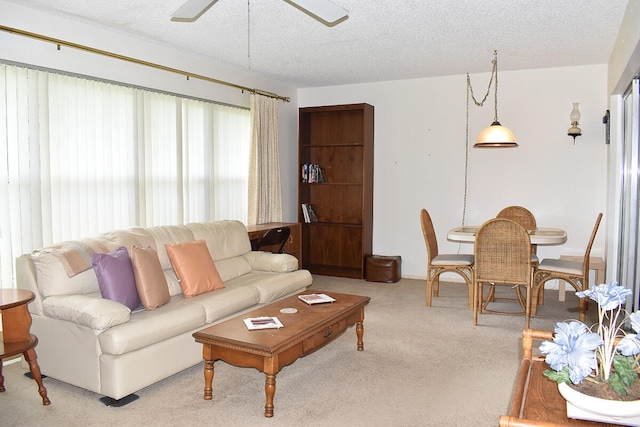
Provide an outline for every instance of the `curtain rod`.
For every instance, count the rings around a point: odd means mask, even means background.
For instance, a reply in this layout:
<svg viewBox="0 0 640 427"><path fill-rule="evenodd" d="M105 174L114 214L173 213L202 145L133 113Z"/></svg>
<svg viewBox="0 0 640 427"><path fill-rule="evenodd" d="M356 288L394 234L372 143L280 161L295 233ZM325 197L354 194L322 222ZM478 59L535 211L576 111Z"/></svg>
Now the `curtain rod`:
<svg viewBox="0 0 640 427"><path fill-rule="evenodd" d="M93 53L118 59L174 73L186 76L188 80L191 77L210 82L236 88L240 90L281 100L285 102L290 102L290 98L269 92L232 83L166 66L111 52L79 44L34 33L2 25L0 25L0 30L56 44L59 48L61 45Z"/></svg>

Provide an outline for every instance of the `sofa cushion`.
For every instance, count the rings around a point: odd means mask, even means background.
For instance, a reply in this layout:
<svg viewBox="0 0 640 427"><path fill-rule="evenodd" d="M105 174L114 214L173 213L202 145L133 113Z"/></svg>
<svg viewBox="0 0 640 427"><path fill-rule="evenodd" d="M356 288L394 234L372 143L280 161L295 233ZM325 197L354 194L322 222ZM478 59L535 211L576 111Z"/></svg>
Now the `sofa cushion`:
<svg viewBox="0 0 640 427"><path fill-rule="evenodd" d="M288 272L297 270L299 265L298 259L291 255L287 254L275 254L267 252L253 251L244 255L244 257L248 262L253 270L258 270L276 272Z"/></svg>
<svg viewBox="0 0 640 427"><path fill-rule="evenodd" d="M168 269L162 270L166 280L168 286L169 292L172 297L176 295L182 295L182 291L179 280L175 272L171 267Z"/></svg>
<svg viewBox="0 0 640 427"><path fill-rule="evenodd" d="M133 227L122 230L114 230L101 234L102 238L106 240L111 247L116 248L123 246L131 253L131 249L134 245L140 247L148 247L150 246L156 250L155 241L152 235L148 232L146 228L137 226L138 227Z"/></svg>
<svg viewBox="0 0 640 427"><path fill-rule="evenodd" d="M188 242L172 245L165 245L166 250L174 270L180 281L180 286L185 297L191 297L202 293L224 288L224 285L214 264L204 239L193 242Z"/></svg>
<svg viewBox="0 0 640 427"><path fill-rule="evenodd" d="M147 228L147 232L153 237L160 262L163 270L171 269L172 265L165 248L166 243L170 245L187 242L191 242L195 240L190 229L183 225L172 225L170 226L159 226Z"/></svg>
<svg viewBox="0 0 640 427"><path fill-rule="evenodd" d="M45 297L56 295L86 294L99 292L99 288L97 278L93 269L86 270L71 277L68 276L63 265L56 256L49 252L43 250L39 251L34 251L31 255L35 268L37 281L41 294Z"/></svg>
<svg viewBox="0 0 640 427"><path fill-rule="evenodd" d="M232 287L228 286L215 292L210 292L195 296L191 298L186 298L178 304L197 304L203 307L205 314L205 323L211 323L217 321L225 317L239 312L260 303L260 294L255 286L245 286L241 282Z"/></svg>
<svg viewBox="0 0 640 427"><path fill-rule="evenodd" d="M227 287L242 286L250 285L256 288L260 294L260 303L269 303L288 295L294 292L303 290L312 284L312 276L308 270L299 270L287 273L281 273L258 271L253 271L250 273L231 280L225 283Z"/></svg>
<svg viewBox="0 0 640 427"><path fill-rule="evenodd" d="M212 257L215 261L219 261L239 256L251 251L251 245L246 228L242 222L234 220L226 220L207 223L195 223L187 224L187 226L192 232L195 240L204 239L206 242Z"/></svg>
<svg viewBox="0 0 640 427"><path fill-rule="evenodd" d="M204 324L205 316L203 308L198 305L182 305L177 303L185 298L181 295L173 297L172 301L158 309L153 311L143 310L133 313L129 322L111 328L101 333L98 338L102 352L111 355L125 354L196 329Z"/></svg>
<svg viewBox="0 0 640 427"><path fill-rule="evenodd" d="M135 284L140 299L144 307L149 310L153 310L169 302L171 298L167 284L157 253L152 247L143 248L133 245L131 252L131 259L135 280Z"/></svg>
<svg viewBox="0 0 640 427"><path fill-rule="evenodd" d="M92 262L102 296L104 298L118 302L126 306L132 310L136 308L140 305L140 301L137 290L131 260L125 247L121 247L115 251L108 253L94 253L92 256Z"/></svg>
<svg viewBox="0 0 640 427"><path fill-rule="evenodd" d="M223 260L219 260L213 261L218 271L222 281L225 282L234 278L250 272L251 270L251 266L244 256L235 256L237 257L228 258Z"/></svg>
<svg viewBox="0 0 640 427"><path fill-rule="evenodd" d="M101 330L128 322L130 319L131 312L129 308L117 302L110 300L101 298L98 293L91 295L55 295L44 299L43 304L43 310L46 316L75 323L96 330Z"/></svg>

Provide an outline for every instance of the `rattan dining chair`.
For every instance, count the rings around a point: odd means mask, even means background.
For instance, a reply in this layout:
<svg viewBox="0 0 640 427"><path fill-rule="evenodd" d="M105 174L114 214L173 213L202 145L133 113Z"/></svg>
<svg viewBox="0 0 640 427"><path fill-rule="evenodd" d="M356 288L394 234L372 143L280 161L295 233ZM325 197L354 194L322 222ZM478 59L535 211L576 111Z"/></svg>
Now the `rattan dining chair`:
<svg viewBox="0 0 640 427"><path fill-rule="evenodd" d="M530 231L537 229L537 223L535 217L531 211L521 206L513 205L515 206L509 206L501 210L496 216L496 218L505 218L510 219L521 225L525 230ZM535 275L539 263L539 259L537 255L537 245L532 245L532 275ZM538 294L539 299L536 303L543 304L544 302L544 291Z"/></svg>
<svg viewBox="0 0 640 427"><path fill-rule="evenodd" d="M468 287L468 309L473 308L473 280L474 274L473 270L474 256L469 254L438 254L438 245L432 221L428 212L424 208L421 211L421 222L423 234L427 250L427 267L426 306L431 306L432 302L432 296L438 297L439 291L439 280L441 273L450 272L456 273L463 277Z"/></svg>
<svg viewBox="0 0 640 427"><path fill-rule="evenodd" d="M531 311L531 286L532 282L531 265L531 246L529 234L523 227L514 221L503 218L494 218L484 223L479 229L475 237L474 258L475 262L474 273L474 325L477 325L478 315L484 311L497 314L507 314L512 315L525 314L525 328L529 328ZM518 312L489 310L485 307L492 301L504 300L508 298L494 298L495 285L508 285L516 288L517 299L522 309ZM483 293L483 284L491 284L490 292L485 299ZM520 289L521 285L526 287L526 298L523 298Z"/></svg>
<svg viewBox="0 0 640 427"><path fill-rule="evenodd" d="M510 219L521 225L526 230L535 230L537 227L535 216L527 209L521 206L508 206L500 211L496 216L498 218L505 218Z"/></svg>
<svg viewBox="0 0 640 427"><path fill-rule="evenodd" d="M597 218L584 254L583 261L578 261L554 259L543 259L539 265L533 281L533 297L537 299L537 295L547 281L555 279L563 280L573 286L576 291L582 291L589 288L589 266L590 254L603 214L599 213ZM579 320L583 322L586 320L586 313L588 305L588 297L580 298L579 307ZM533 304L532 309L533 316L536 314L537 307Z"/></svg>

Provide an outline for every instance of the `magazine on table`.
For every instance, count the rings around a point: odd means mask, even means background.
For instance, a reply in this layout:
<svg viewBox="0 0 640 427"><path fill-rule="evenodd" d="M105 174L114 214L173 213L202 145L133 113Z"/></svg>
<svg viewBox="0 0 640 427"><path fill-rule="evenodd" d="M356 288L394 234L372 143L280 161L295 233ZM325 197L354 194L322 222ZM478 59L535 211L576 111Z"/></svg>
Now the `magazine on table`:
<svg viewBox="0 0 640 427"><path fill-rule="evenodd" d="M305 295L299 295L298 298L308 304L312 304L327 303L333 302L337 301L333 298L325 294L309 294Z"/></svg>
<svg viewBox="0 0 640 427"><path fill-rule="evenodd" d="M246 326L250 330L273 329L281 328L284 326L277 317L261 316L262 317L245 318L243 320Z"/></svg>

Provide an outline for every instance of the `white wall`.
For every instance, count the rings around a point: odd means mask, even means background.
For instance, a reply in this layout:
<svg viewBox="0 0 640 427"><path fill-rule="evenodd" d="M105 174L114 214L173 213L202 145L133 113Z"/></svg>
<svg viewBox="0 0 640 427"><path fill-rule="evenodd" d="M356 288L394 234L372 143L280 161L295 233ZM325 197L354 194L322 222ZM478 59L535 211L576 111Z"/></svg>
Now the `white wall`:
<svg viewBox="0 0 640 427"><path fill-rule="evenodd" d="M297 221L297 89L273 81L205 61L201 58L149 42L144 42L96 27L82 24L11 3L0 1L0 25L14 28L127 56L252 88L257 88L292 98L290 103L279 102L279 127L285 220ZM63 46L59 51L54 44L0 31L0 60L59 70L139 86L241 106L249 107L250 98L249 93L230 87L192 78L187 80L184 76Z"/></svg>
<svg viewBox="0 0 640 427"><path fill-rule="evenodd" d="M499 73L499 121L513 131L520 146L513 149L488 150L470 149L466 224L479 224L492 217L503 207L514 204L523 205L534 213L540 226L561 227L568 232L568 241L562 246L538 247L538 254L543 257L556 257L561 254L582 255L598 212L605 212L607 155L602 118L607 108L607 65L530 70ZM298 97L300 106L326 105L365 102L375 106L374 222L373 243L374 254L401 255L403 277L426 277L426 251L419 223L419 210L424 207L430 211L435 225L441 252L472 252L472 245L446 242L446 230L461 224L464 198L466 92L466 75L330 87L300 89ZM489 125L493 118L493 101L480 108L470 105L469 137L471 146L482 128ZM575 142L566 134L572 102L580 102L582 135ZM484 95L489 77L488 73L470 76L477 98ZM604 256L605 233L602 227L592 250L593 255ZM491 52L487 52L487 66L490 70Z"/></svg>

